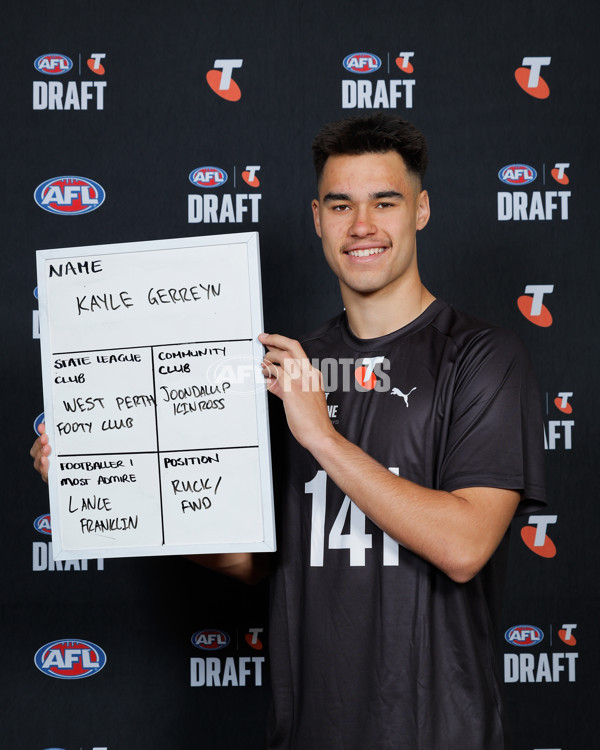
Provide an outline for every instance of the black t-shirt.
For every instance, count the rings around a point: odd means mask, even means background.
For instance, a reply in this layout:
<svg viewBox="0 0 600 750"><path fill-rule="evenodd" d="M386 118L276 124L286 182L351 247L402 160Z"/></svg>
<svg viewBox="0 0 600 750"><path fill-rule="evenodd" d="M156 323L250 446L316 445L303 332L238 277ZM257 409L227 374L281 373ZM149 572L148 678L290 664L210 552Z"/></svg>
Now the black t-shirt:
<svg viewBox="0 0 600 750"><path fill-rule="evenodd" d="M278 554L272 579L270 640L273 695L268 748L293 750L499 750L508 746L495 656L496 622L506 560L508 534L483 570L471 581L461 585L384 534L331 481L312 456L290 436L284 492L278 507ZM422 315L401 330L375 340L359 340L350 332L344 313L301 341L307 354L323 372L330 418L338 431L392 471L423 486L449 491L476 486L516 489L522 493L520 512L534 511L544 503L542 422L539 396L527 354L515 335L459 312L437 299Z"/></svg>

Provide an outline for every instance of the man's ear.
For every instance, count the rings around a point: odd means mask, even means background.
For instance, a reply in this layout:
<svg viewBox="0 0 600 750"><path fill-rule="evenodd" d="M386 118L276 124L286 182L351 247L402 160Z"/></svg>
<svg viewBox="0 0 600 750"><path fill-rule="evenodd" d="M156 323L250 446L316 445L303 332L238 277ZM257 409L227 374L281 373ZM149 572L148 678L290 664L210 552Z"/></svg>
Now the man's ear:
<svg viewBox="0 0 600 750"><path fill-rule="evenodd" d="M311 205L313 213L313 217L316 234L321 238L320 218L319 213L319 202L317 199L313 199Z"/></svg>
<svg viewBox="0 0 600 750"><path fill-rule="evenodd" d="M430 207L428 194L426 190L422 190L419 196L419 200L417 206L417 217L416 226L417 230L423 229L428 223L430 216Z"/></svg>

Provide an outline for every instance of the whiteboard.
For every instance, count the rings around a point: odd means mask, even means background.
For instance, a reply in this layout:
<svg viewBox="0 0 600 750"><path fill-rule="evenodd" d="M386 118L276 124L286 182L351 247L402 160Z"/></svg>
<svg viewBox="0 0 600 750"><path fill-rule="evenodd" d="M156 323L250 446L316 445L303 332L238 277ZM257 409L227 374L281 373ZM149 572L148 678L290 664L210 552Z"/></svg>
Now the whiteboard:
<svg viewBox="0 0 600 750"><path fill-rule="evenodd" d="M274 551L275 539L266 388L260 366L264 351L257 337L263 330L258 236L257 232L44 250L37 251L37 266L45 421L52 448L48 478L54 556L57 560L173 554Z"/></svg>

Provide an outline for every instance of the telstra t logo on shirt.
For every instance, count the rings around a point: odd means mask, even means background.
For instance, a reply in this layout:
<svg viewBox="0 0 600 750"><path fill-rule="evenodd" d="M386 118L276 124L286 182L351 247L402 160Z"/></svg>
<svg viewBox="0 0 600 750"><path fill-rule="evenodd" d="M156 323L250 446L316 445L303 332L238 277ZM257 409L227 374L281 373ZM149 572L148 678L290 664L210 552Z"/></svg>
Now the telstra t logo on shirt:
<svg viewBox="0 0 600 750"><path fill-rule="evenodd" d="M362 359L360 364L355 371L355 377L358 384L366 390L373 390L377 384L377 375L375 372L375 366L383 363L385 359L384 355L375 357L367 357Z"/></svg>
<svg viewBox="0 0 600 750"><path fill-rule="evenodd" d="M522 61L522 67L517 68L514 73L517 83L526 93L535 98L544 99L549 97L550 90L548 85L541 75L541 68L550 65L551 61L551 57L524 57Z"/></svg>
<svg viewBox="0 0 600 750"><path fill-rule="evenodd" d="M212 91L225 100L235 102L241 98L241 91L239 85L233 80L232 75L234 69L241 68L243 63L243 59L218 59L214 61L214 69L210 70L206 75L206 79Z"/></svg>

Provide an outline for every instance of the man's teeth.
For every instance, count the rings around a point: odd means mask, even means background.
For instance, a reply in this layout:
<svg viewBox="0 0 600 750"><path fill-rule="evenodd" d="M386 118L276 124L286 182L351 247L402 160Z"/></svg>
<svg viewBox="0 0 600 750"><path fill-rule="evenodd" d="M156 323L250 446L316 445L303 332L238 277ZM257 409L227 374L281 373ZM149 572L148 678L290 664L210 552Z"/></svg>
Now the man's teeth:
<svg viewBox="0 0 600 750"><path fill-rule="evenodd" d="M360 249L356 250L348 251L348 254L355 257L365 257L371 255L379 254L384 252L385 248L367 248L365 249Z"/></svg>

